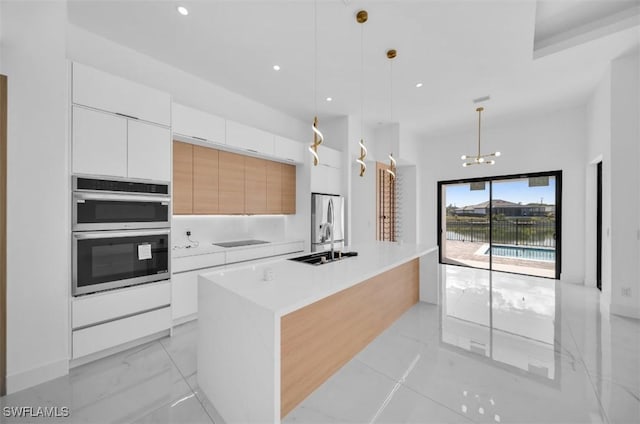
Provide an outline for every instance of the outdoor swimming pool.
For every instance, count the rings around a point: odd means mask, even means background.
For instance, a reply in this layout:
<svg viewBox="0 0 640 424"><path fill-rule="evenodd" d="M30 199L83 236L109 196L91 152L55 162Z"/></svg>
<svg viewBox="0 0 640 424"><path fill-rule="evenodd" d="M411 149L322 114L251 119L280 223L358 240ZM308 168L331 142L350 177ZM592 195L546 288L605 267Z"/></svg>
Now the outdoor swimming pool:
<svg viewBox="0 0 640 424"><path fill-rule="evenodd" d="M493 256L511 258L551 262L555 262L555 249L504 245L503 245L494 245L486 250L484 254L489 256L490 250Z"/></svg>

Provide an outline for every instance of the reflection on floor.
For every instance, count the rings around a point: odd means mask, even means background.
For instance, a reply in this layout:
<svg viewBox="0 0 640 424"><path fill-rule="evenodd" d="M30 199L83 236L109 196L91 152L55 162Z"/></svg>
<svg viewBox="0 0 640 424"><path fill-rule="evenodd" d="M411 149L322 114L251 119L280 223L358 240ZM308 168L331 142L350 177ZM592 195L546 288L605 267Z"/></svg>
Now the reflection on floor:
<svg viewBox="0 0 640 424"><path fill-rule="evenodd" d="M287 416L285 423L332 423L345 422L368 423L487 422L570 423L640 423L640 322L633 320L600 314L598 290L551 280L445 265L442 269L442 305L417 304ZM0 399L0 406L69 406L72 416L59 422L127 422L202 423L221 422L211 404L199 391L196 380L196 322L178 328L174 336L72 370L70 375ZM35 421L3 418L4 422L31 422Z"/></svg>

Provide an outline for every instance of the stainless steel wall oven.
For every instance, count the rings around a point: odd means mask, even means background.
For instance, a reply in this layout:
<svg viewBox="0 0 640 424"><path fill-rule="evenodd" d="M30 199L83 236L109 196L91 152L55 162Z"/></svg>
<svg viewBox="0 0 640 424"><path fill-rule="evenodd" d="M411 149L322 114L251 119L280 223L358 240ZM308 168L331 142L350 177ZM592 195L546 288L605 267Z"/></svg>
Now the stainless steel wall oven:
<svg viewBox="0 0 640 424"><path fill-rule="evenodd" d="M170 278L170 192L168 183L149 181L117 179L100 179L93 177L73 176L72 213L72 292L74 296Z"/></svg>

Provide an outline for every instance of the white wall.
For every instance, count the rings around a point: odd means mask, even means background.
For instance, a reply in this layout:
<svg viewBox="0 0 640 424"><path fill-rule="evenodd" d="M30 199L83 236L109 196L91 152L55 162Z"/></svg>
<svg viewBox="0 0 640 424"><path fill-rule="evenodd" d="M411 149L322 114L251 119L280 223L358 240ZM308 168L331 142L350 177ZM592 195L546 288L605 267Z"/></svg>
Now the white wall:
<svg viewBox="0 0 640 424"><path fill-rule="evenodd" d="M640 230L640 201L638 187L640 183L640 169L638 159L640 155L640 89L640 53L636 51L612 61L611 68L611 236L611 248L611 312L640 318L640 275L638 266ZM622 294L624 289L630 289L629 297Z"/></svg>
<svg viewBox="0 0 640 424"><path fill-rule="evenodd" d="M584 173L586 133L585 124L585 107L564 110L547 112L543 114L516 118L496 123L486 120L483 124L483 150L488 151L500 150L503 154L494 166L478 166L467 168L461 166L460 156L473 148L477 135L474 127L470 125L469 130L453 132L445 135L428 137L417 146L418 184L420 191L419 211L420 239L422 243L435 246L437 242L437 181L465 178L507 175L520 173L563 170L562 271L561 278L566 281L582 283L584 279Z"/></svg>
<svg viewBox="0 0 640 424"><path fill-rule="evenodd" d="M8 116L7 261L7 375L8 392L12 392L68 373L69 344L70 246L70 231L69 158L67 131L68 116L67 69L65 58L65 38L66 4L60 1L3 2L1 22L3 47L1 64L3 72L8 75Z"/></svg>

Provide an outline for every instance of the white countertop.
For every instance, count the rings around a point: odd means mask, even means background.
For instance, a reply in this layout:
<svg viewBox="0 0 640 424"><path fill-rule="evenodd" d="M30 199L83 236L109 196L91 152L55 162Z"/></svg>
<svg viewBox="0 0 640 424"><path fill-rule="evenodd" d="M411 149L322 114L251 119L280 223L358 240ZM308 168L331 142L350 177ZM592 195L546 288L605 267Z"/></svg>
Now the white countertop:
<svg viewBox="0 0 640 424"><path fill-rule="evenodd" d="M316 266L284 259L276 259L259 264L252 265L231 271L215 271L201 275L200 284L216 284L274 313L278 316L282 316L322 299L411 260L435 251L437 247L404 243L374 242L364 245L350 246L348 250L358 252L358 256L346 258L332 263ZM264 281L265 269L273 271L273 280Z"/></svg>
<svg viewBox="0 0 640 424"><path fill-rule="evenodd" d="M292 239L288 240L274 240L276 241L264 240L268 243L247 245L234 247L223 247L212 244L212 242L200 242L197 247L191 247L187 248L180 245L174 245L172 249L172 258L177 258L195 256L216 253L258 248L263 247L271 246L304 241L301 239Z"/></svg>

